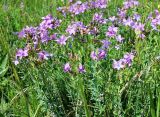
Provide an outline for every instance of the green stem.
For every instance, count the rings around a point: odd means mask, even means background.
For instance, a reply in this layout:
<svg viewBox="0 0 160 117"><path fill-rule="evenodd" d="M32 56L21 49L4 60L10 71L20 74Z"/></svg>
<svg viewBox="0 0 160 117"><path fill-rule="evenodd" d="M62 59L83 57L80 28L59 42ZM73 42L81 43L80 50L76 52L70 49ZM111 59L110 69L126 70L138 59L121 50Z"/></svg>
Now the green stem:
<svg viewBox="0 0 160 117"><path fill-rule="evenodd" d="M79 80L79 87L80 95L82 99L83 102L86 115L86 117L91 117L90 111L87 105L87 102L84 89L83 79L81 77Z"/></svg>

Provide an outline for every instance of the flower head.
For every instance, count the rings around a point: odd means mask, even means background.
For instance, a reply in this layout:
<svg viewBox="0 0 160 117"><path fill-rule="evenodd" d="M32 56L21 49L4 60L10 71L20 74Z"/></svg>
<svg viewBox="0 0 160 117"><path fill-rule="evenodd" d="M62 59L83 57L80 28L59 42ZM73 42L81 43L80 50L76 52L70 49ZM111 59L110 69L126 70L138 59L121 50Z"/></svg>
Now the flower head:
<svg viewBox="0 0 160 117"><path fill-rule="evenodd" d="M86 3L82 3L81 1L77 1L76 3L72 4L69 8L69 12L73 13L75 15L79 15L77 14L83 13L88 9L89 9L87 1Z"/></svg>
<svg viewBox="0 0 160 117"><path fill-rule="evenodd" d="M142 17L138 14L136 13L133 15L133 19L137 21L139 21L141 18Z"/></svg>
<svg viewBox="0 0 160 117"><path fill-rule="evenodd" d="M106 39L107 40L102 40L101 43L103 44L102 47L103 48L108 48L111 43L112 42L110 42Z"/></svg>
<svg viewBox="0 0 160 117"><path fill-rule="evenodd" d="M104 59L106 56L106 51L101 49L98 51L98 60Z"/></svg>
<svg viewBox="0 0 160 117"><path fill-rule="evenodd" d="M30 27L26 26L26 27L22 29L23 30L18 33L18 37L21 38L34 37L32 36L36 35L37 29L37 27L31 27L33 26Z"/></svg>
<svg viewBox="0 0 160 117"><path fill-rule="evenodd" d="M118 19L114 16L110 17L109 16L109 20L112 22L116 21Z"/></svg>
<svg viewBox="0 0 160 117"><path fill-rule="evenodd" d="M47 53L49 52L44 51L40 51L38 54L39 61L40 59L41 61L44 60L48 60L50 56L51 58L52 54Z"/></svg>
<svg viewBox="0 0 160 117"><path fill-rule="evenodd" d="M126 53L123 58L124 58L125 62L125 64L128 64L126 65L131 66L131 62L132 62L134 58L134 54L132 53Z"/></svg>
<svg viewBox="0 0 160 117"><path fill-rule="evenodd" d="M125 59L121 59L117 61L115 60L113 60L113 68L119 70L125 67L124 60Z"/></svg>
<svg viewBox="0 0 160 117"><path fill-rule="evenodd" d="M50 14L44 17L42 17L43 21L40 23L39 28L41 30L51 29L55 28L59 26L61 22L61 20L58 20L55 18Z"/></svg>
<svg viewBox="0 0 160 117"><path fill-rule="evenodd" d="M18 49L17 53L16 54L16 58L18 59L22 59L23 57L27 57L28 55L28 49Z"/></svg>
<svg viewBox="0 0 160 117"><path fill-rule="evenodd" d="M97 51L92 51L90 57L94 60L101 60L105 58L106 56L106 51L102 49L100 49L96 52Z"/></svg>
<svg viewBox="0 0 160 117"><path fill-rule="evenodd" d="M93 17L93 21L94 21L101 24L105 24L107 20L106 21L103 17L103 14L101 13L95 13Z"/></svg>
<svg viewBox="0 0 160 117"><path fill-rule="evenodd" d="M134 54L132 53L126 53L123 57L123 58L117 61L115 60L113 60L113 68L119 70L126 67L127 65L130 66L131 66L131 64L134 58Z"/></svg>
<svg viewBox="0 0 160 117"><path fill-rule="evenodd" d="M69 63L66 63L64 66L64 72L70 72L71 71L71 67Z"/></svg>
<svg viewBox="0 0 160 117"><path fill-rule="evenodd" d="M95 7L98 8L102 9L107 7L107 1L109 0L96 0L95 3Z"/></svg>
<svg viewBox="0 0 160 117"><path fill-rule="evenodd" d="M86 71L83 65L81 64L80 63L78 69L79 73L85 73Z"/></svg>
<svg viewBox="0 0 160 117"><path fill-rule="evenodd" d="M73 22L71 25L70 24L66 30L66 32L70 34L70 35L74 35L79 32L80 34L82 31L86 31L87 29L87 27L81 22Z"/></svg>
<svg viewBox="0 0 160 117"><path fill-rule="evenodd" d="M61 37L55 40L58 44L62 45L66 45L66 42L67 40L69 38L63 35Z"/></svg>
<svg viewBox="0 0 160 117"><path fill-rule="evenodd" d="M97 55L95 51L92 51L90 56L93 60L97 60L98 59Z"/></svg>
<svg viewBox="0 0 160 117"><path fill-rule="evenodd" d="M127 18L129 19L123 19L123 23L125 26L129 26L130 27L134 26L135 23L134 22L132 18Z"/></svg>
<svg viewBox="0 0 160 117"><path fill-rule="evenodd" d="M118 31L118 28L113 26L109 26L107 33L106 31L106 36L111 37L115 37Z"/></svg>
<svg viewBox="0 0 160 117"><path fill-rule="evenodd" d="M121 43L124 39L121 35L117 35L119 36L116 36L116 40Z"/></svg>

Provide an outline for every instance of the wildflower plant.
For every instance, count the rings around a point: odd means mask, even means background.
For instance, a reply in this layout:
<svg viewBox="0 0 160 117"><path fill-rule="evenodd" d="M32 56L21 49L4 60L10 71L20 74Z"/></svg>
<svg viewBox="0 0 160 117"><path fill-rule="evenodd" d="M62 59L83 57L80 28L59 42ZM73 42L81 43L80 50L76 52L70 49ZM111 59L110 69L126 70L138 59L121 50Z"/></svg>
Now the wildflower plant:
<svg viewBox="0 0 160 117"><path fill-rule="evenodd" d="M157 117L159 114L159 94L154 95L153 90L148 93L146 89L150 90L147 86L151 88L155 87L155 93L158 89L159 84L155 86L153 82L159 82L155 77L151 84L150 73L153 64L149 55L147 59L143 58L145 52L154 52L145 45L158 43L160 42L153 38L155 34L159 34L160 16L160 12L158 9L153 11L149 10L146 14L141 12L143 4L140 0L121 0L115 4L110 0L91 0L87 1L83 0L70 0L65 2L61 1L58 1L54 13L51 12L47 15L41 18L38 24L33 24L30 26L26 26L17 33L18 42L22 42L23 45L16 45L15 53L11 63L14 75L17 79L26 101L26 106L27 116L46 116L44 115L51 116L63 117L67 116L72 117L84 116L89 117L97 117L102 116L106 117L119 116L153 116L156 110ZM32 114L30 103L34 103L36 107L32 107L36 114ZM155 109L152 101L154 97L157 109ZM23 11L25 8L25 4L23 4ZM26 92L22 89L26 87ZM20 71L22 72L16 72L16 69ZM157 70L159 67L155 65ZM17 112L19 115L24 116L23 115ZM152 65L148 66L149 62Z"/></svg>

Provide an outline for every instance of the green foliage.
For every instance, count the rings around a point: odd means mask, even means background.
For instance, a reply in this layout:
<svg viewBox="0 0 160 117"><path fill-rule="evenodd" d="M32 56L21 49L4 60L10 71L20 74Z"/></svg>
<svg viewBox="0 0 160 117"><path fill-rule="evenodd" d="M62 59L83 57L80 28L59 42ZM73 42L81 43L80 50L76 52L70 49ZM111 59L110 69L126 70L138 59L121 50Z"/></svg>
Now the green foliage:
<svg viewBox="0 0 160 117"><path fill-rule="evenodd" d="M8 55L6 55L6 56L2 62L1 66L0 67L0 77L3 77L8 70L8 64L7 66L8 60Z"/></svg>

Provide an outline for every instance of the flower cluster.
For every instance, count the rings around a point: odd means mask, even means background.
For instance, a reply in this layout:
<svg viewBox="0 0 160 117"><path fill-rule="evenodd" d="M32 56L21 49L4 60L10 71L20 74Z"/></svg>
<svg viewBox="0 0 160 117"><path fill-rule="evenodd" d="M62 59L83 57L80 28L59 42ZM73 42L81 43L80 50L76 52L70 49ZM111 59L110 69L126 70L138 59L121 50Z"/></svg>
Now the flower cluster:
<svg viewBox="0 0 160 117"><path fill-rule="evenodd" d="M142 19L140 14L139 14L137 9L135 9L140 3L136 0L126 0L121 8L118 8L118 12L116 15L105 18L102 10L99 13L97 9L103 9L107 7L108 0L97 0L86 2L77 1L75 2L71 0L69 6L59 7L58 10L65 14L77 17L76 15L83 13L88 10L94 8L96 12L93 15L91 21L89 21L89 24L84 24L83 22L73 18L70 22L65 31L61 33L58 29L58 33L53 30L59 27L62 21L54 17L50 14L42 18L42 22L36 27L26 27L19 32L18 35L19 38L24 38L27 40L26 43L27 46L22 49L18 49L16 53L15 62L16 66L22 58L24 58L37 55L39 61L47 60L53 56L41 48L41 44L46 44L52 40L57 44L62 46L57 47L74 46L72 43L76 39L86 40L81 44L77 44L76 46L82 46L83 50L89 51L91 59L96 61L105 60L107 54L110 54L110 50L114 47L114 51L119 50L123 42L127 41L125 32L124 30L130 30L132 35L134 32L133 38L138 38L145 39L145 32L147 28L145 24L149 22L154 30L159 30L157 29L160 24L160 14L158 10L155 10L154 13L150 14L147 21L142 23ZM126 53L122 59L118 60L113 59L113 68L118 70L122 69L126 67L130 67L132 62L134 58L134 53ZM84 69L85 61L83 61L83 66L81 63L77 68L79 73L83 73L87 71ZM64 72L71 72L72 70L71 66L68 61L64 66ZM74 39L69 44L67 44L69 38ZM80 43L83 41L79 41L76 43ZM72 49L72 54L75 54ZM106 38L102 40L101 38ZM87 44L83 43L86 42ZM69 53L64 53L67 54Z"/></svg>
<svg viewBox="0 0 160 117"><path fill-rule="evenodd" d="M69 8L69 12L75 15L77 15L81 13L83 13L87 10L89 9L88 3L87 2L83 3L80 1L75 2L77 3L72 4Z"/></svg>
<svg viewBox="0 0 160 117"><path fill-rule="evenodd" d="M19 61L18 60L28 56L28 49L24 48L25 49L19 49L16 53L16 60L15 58L14 63L15 65L19 64Z"/></svg>
<svg viewBox="0 0 160 117"><path fill-rule="evenodd" d="M64 68L64 72L71 72L72 68L71 70L71 66L70 63L67 63L65 64L63 70ZM86 72L85 67L81 64L79 64L78 68L78 72L81 73L85 73Z"/></svg>
<svg viewBox="0 0 160 117"><path fill-rule="evenodd" d="M134 54L132 53L126 53L123 58L117 61L115 60L113 60L113 68L119 70L126 67L127 65L130 66L131 66L131 64L134 58Z"/></svg>
<svg viewBox="0 0 160 117"><path fill-rule="evenodd" d="M98 8L102 9L107 7L108 0L95 0L97 1L93 1L89 3L92 7L93 8Z"/></svg>
<svg viewBox="0 0 160 117"><path fill-rule="evenodd" d="M135 8L134 7L139 5L139 2L136 0L128 0L123 3L124 7L123 8L127 9L131 8Z"/></svg>
<svg viewBox="0 0 160 117"><path fill-rule="evenodd" d="M70 34L71 35L76 35L76 33L78 33L83 34L84 32L87 33L89 32L87 26L86 26L81 22L73 22L71 25L70 24L66 30L66 32Z"/></svg>
<svg viewBox="0 0 160 117"><path fill-rule="evenodd" d="M118 29L117 27L113 26L109 26L107 33L106 31L106 36L111 37L115 37L117 35Z"/></svg>
<svg viewBox="0 0 160 117"><path fill-rule="evenodd" d="M138 37L144 39L145 37L145 35L143 33L145 25L145 24L140 23L142 22L136 22L140 20L140 16L139 14L136 18L134 15L134 18L129 17L128 19L123 19L123 25L127 26L134 30Z"/></svg>
<svg viewBox="0 0 160 117"><path fill-rule="evenodd" d="M100 49L96 52L97 51L92 51L90 57L94 60L101 60L105 58L106 56L106 51L102 49Z"/></svg>
<svg viewBox="0 0 160 117"><path fill-rule="evenodd" d="M50 56L51 58L51 54L43 50L42 51L39 44L48 43L48 41L57 39L57 43L64 44L66 40L64 38L66 37L62 36L58 41L56 34L51 34L51 31L49 30L52 30L60 26L61 20L59 20L51 16L53 15L50 14L42 18L43 21L38 25L40 26L34 27L28 27L28 26L23 29L18 33L18 37L21 39L25 38L26 40L26 44L27 46L23 49L18 49L16 53L15 61L14 61L16 65L19 64L19 60L20 60L25 57L29 56L30 53L36 53L38 57L38 60L42 61L43 60L47 60ZM33 48L32 46L33 44Z"/></svg>
<svg viewBox="0 0 160 117"><path fill-rule="evenodd" d="M101 24L106 24L107 20L103 18L103 14L101 13L95 13L93 17L93 21L94 21Z"/></svg>
<svg viewBox="0 0 160 117"><path fill-rule="evenodd" d="M78 1L70 5L69 7L64 7L66 6L62 7L59 7L57 10L63 13L64 15L68 12L74 15L77 15L83 13L88 10L96 8L101 9L108 7L107 6L108 0L98 0L94 1L86 2L82 3L81 1ZM72 1L70 2L72 3Z"/></svg>
<svg viewBox="0 0 160 117"><path fill-rule="evenodd" d="M151 21L151 25L153 29L154 30L159 31L158 26L160 26L160 12L157 10L155 10L153 15L152 13L149 18ZM153 17L154 16L156 17Z"/></svg>

